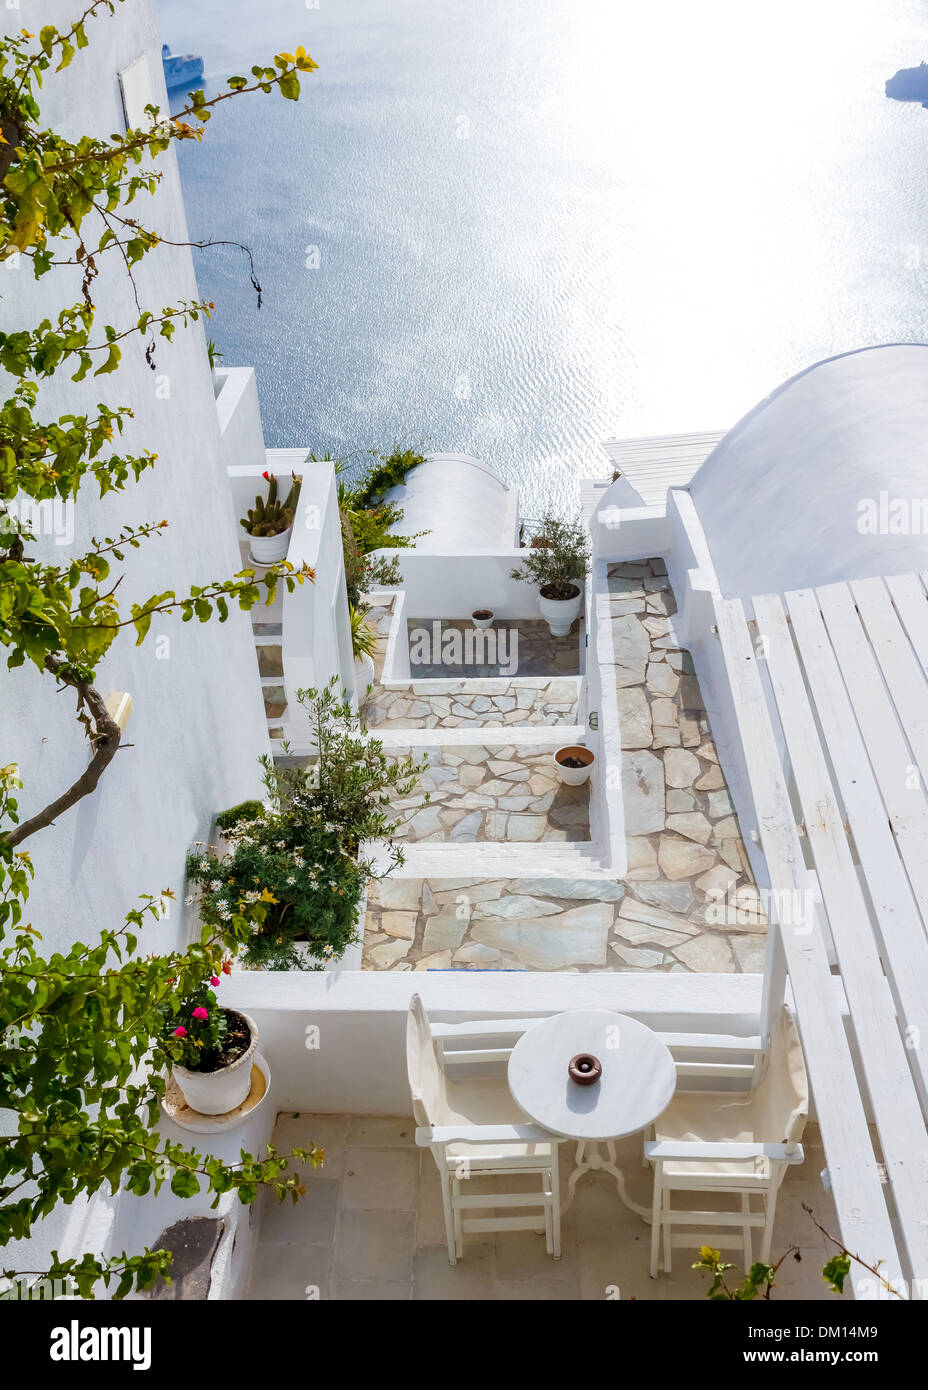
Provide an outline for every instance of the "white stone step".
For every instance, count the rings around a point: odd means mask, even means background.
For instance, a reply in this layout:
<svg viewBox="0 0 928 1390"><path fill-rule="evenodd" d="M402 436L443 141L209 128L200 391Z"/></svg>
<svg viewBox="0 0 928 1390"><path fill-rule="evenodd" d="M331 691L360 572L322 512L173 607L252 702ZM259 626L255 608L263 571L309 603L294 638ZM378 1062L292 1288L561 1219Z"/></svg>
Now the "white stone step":
<svg viewBox="0 0 928 1390"><path fill-rule="evenodd" d="M404 847L405 863L391 872L391 877L434 878L457 878L471 875L490 878L513 878L534 877L600 879L615 881L616 874L603 865L601 847L594 843L541 842L529 844L488 842L427 842ZM388 860L386 849L378 846L370 854L378 867L386 867Z"/></svg>

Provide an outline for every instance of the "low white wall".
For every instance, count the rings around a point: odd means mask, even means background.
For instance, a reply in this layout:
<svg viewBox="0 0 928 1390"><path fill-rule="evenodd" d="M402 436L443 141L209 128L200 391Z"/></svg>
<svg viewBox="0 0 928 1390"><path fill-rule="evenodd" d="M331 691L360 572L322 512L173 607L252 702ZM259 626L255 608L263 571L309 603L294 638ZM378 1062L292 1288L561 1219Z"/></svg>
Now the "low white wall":
<svg viewBox="0 0 928 1390"><path fill-rule="evenodd" d="M282 620L283 680L288 702L286 720L288 735L298 751L308 738L308 723L303 717L296 696L297 690L325 685L334 674L349 693L354 689L354 675L350 644L346 586L334 467L330 462L304 464L299 504L286 559L297 569L309 564L315 574L315 581L296 586L291 593L283 592L272 610L254 614L258 621ZM266 492L267 483L262 474L268 465L263 458L260 465L230 467L228 471L237 518L243 517L257 495ZM280 491L286 492L288 480L278 472Z"/></svg>
<svg viewBox="0 0 928 1390"><path fill-rule="evenodd" d="M588 695L590 709L597 708L599 732L590 731L590 739L595 738L599 775L594 778L591 790L591 834L595 823L597 829L594 836L602 845L604 861L614 869L617 877L622 877L627 870L627 849L621 769L622 734L617 702L608 582L608 561L596 558L593 563L591 581L588 587L590 645L593 656L588 660L588 681L595 681L595 705L592 685Z"/></svg>
<svg viewBox="0 0 928 1390"><path fill-rule="evenodd" d="M765 862L750 833L756 829L756 815L749 787L741 740L720 645L714 630L716 623L715 603L721 594L704 533L689 492L672 488L664 506L629 508L621 505L621 478L604 493L591 522L595 545L591 626L599 670L600 731L606 749L620 749L621 735L613 685L608 676L612 655L607 572L610 563L659 557L664 560L678 609L670 622L681 645L690 651L714 738L757 881L760 887L769 887ZM621 788L601 801L607 838L614 846L621 826Z"/></svg>
<svg viewBox="0 0 928 1390"><path fill-rule="evenodd" d="M402 585L407 593L407 615L412 618L428 618L459 619L468 618L475 609L488 606L500 618L539 618L538 590L533 584L510 579L510 571L525 558L526 551L520 548L508 550L470 550L453 553L439 553L405 549L376 552L399 558L402 575Z"/></svg>
<svg viewBox="0 0 928 1390"><path fill-rule="evenodd" d="M591 519L590 525L595 557L607 562L631 561L666 555L672 544L672 536L665 506L627 506L627 485L621 477L604 492Z"/></svg>
<svg viewBox="0 0 928 1390"><path fill-rule="evenodd" d="M261 421L254 368L215 368L213 375L219 389L216 398L216 408L222 440L223 459L227 467L256 467L259 471L265 467L265 446Z"/></svg>
<svg viewBox="0 0 928 1390"><path fill-rule="evenodd" d="M394 602L381 679L381 684L398 683L407 683L411 678L411 672L407 626L407 594L405 590L398 590Z"/></svg>
<svg viewBox="0 0 928 1390"><path fill-rule="evenodd" d="M665 556L679 611L672 621L676 632L691 653L710 725L755 878L761 888L769 887L766 863L751 834L757 830L757 819L747 774L741 733L733 705L730 682L716 631L716 604L720 597L720 589L701 524L688 491L670 490L667 508L672 538L671 548Z"/></svg>
<svg viewBox="0 0 928 1390"><path fill-rule="evenodd" d="M259 1025L262 1051L271 1064L274 1103L281 1110L408 1115L410 1106L405 1054L406 1014L411 993L419 992L430 1015L443 1021L543 1015L570 1009L605 1008L626 1013L662 1030L750 1033L757 1027L761 995L761 976L622 973L589 974L512 972L432 971L409 973L360 971L320 975L236 972L224 982L224 1003L247 1011Z"/></svg>

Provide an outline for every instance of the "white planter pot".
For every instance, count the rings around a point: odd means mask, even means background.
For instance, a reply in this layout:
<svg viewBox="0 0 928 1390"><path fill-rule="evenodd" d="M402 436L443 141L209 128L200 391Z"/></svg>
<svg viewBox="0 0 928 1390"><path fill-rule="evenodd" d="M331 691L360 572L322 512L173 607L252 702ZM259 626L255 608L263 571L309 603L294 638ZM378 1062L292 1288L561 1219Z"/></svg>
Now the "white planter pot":
<svg viewBox="0 0 928 1390"><path fill-rule="evenodd" d="M490 610L483 610L477 609L471 616L471 620L475 628L484 629L489 629L493 625L495 614ZM478 613L488 613L490 616L477 617Z"/></svg>
<svg viewBox="0 0 928 1390"><path fill-rule="evenodd" d="M571 745L558 748L553 755L553 761L557 776L565 785L579 786L586 782L590 777L595 760L595 754L591 750L579 745ZM576 768L564 766L560 759L565 756L586 760L583 767Z"/></svg>
<svg viewBox="0 0 928 1390"><path fill-rule="evenodd" d="M292 528L276 535L267 537L259 536L249 536L251 558L257 565L268 566L278 563L286 558L289 546Z"/></svg>
<svg viewBox="0 0 928 1390"><path fill-rule="evenodd" d="M251 1038L249 1047L235 1062L214 1072L192 1071L180 1065L173 1066L173 1075L189 1106L200 1114L209 1115L225 1114L241 1105L247 1097L251 1088L252 1061L259 1039L257 1026L248 1015L237 1011L250 1028Z"/></svg>
<svg viewBox="0 0 928 1390"><path fill-rule="evenodd" d="M355 689L359 702L363 702L368 686L374 683L375 677L375 666L372 658L366 654L354 660Z"/></svg>
<svg viewBox="0 0 928 1390"><path fill-rule="evenodd" d="M567 635L573 623L580 614L583 600L583 593L581 587L577 586L577 593L575 597L565 600L555 600L546 598L539 593L539 604L541 615L548 624L551 634L555 636Z"/></svg>

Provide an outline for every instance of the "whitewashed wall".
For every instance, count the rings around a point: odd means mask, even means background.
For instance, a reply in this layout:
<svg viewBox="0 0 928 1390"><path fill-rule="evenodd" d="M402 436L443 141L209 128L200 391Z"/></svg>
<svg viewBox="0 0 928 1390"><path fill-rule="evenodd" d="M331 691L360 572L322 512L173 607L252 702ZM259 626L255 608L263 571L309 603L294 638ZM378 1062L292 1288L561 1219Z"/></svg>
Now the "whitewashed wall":
<svg viewBox="0 0 928 1390"><path fill-rule="evenodd" d="M510 572L524 559L526 551L519 548L508 549L450 550L443 552L412 550L384 551L376 553L398 557L402 575L402 586L407 592L407 613L410 618L440 618L452 620L469 617L476 608L489 607L501 618L540 618L538 588L531 583L511 579Z"/></svg>
<svg viewBox="0 0 928 1390"><path fill-rule="evenodd" d="M118 922L140 894L170 888L182 896L184 856L190 841L205 838L214 810L260 790L256 757L268 746L249 618L236 609L225 625L156 618L145 646L136 649L131 632L120 638L99 672L102 689L130 691L135 706L125 736L131 746L118 753L95 793L28 842L37 869L29 911L49 952ZM232 575L240 566L215 400L201 323L158 346L155 373L143 361L143 344L127 339L119 372L76 387L64 372L43 387L41 406L48 416L105 402L134 408L119 446L127 451L149 448L158 454L157 465L123 496L99 501L87 486L74 515L74 549L85 549L91 536L114 535L124 523L169 519L170 531L130 554L121 594L124 607L157 592ZM124 127L117 73L145 53L157 98L165 106L158 33L149 0L136 0L87 23L90 45L64 74L48 77L41 98L43 121L73 135L87 132L105 136ZM27 785L21 801L27 815L46 803L78 775L89 756L70 694L56 694L52 680L26 668L9 674L0 666L0 763L19 761ZM25 326L79 298L79 282L65 270L35 282L29 269L0 267L4 328ZM199 296L190 251L162 245L136 269L141 303L155 309ZM175 159L171 154L158 162L164 178L154 199L138 198L133 211L166 238L183 242L188 236ZM98 334L107 322L124 327L138 316L116 251L102 255L94 289ZM45 22L68 28L79 8L70 0L30 0L28 7L0 9L0 26L37 32ZM173 946L180 928L180 912L175 907L172 918L145 931L142 949ZM33 1244L38 1260L61 1236L56 1213ZM62 562L70 550L46 536L42 550L51 562Z"/></svg>

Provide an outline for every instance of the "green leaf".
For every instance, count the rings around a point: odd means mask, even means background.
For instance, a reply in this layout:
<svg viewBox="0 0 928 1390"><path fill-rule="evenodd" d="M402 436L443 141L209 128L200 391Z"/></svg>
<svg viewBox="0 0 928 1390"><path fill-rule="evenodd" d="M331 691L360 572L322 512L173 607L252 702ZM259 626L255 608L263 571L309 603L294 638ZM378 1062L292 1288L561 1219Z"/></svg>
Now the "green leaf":
<svg viewBox="0 0 928 1390"><path fill-rule="evenodd" d="M837 1294L843 1294L845 1281L849 1273L851 1264L850 1255L843 1254L834 1257L827 1262L822 1270L823 1279Z"/></svg>
<svg viewBox="0 0 928 1390"><path fill-rule="evenodd" d="M200 1190L200 1185L196 1175L185 1169L177 1169L172 1177L170 1185L172 1193L182 1198L189 1198L195 1196Z"/></svg>

